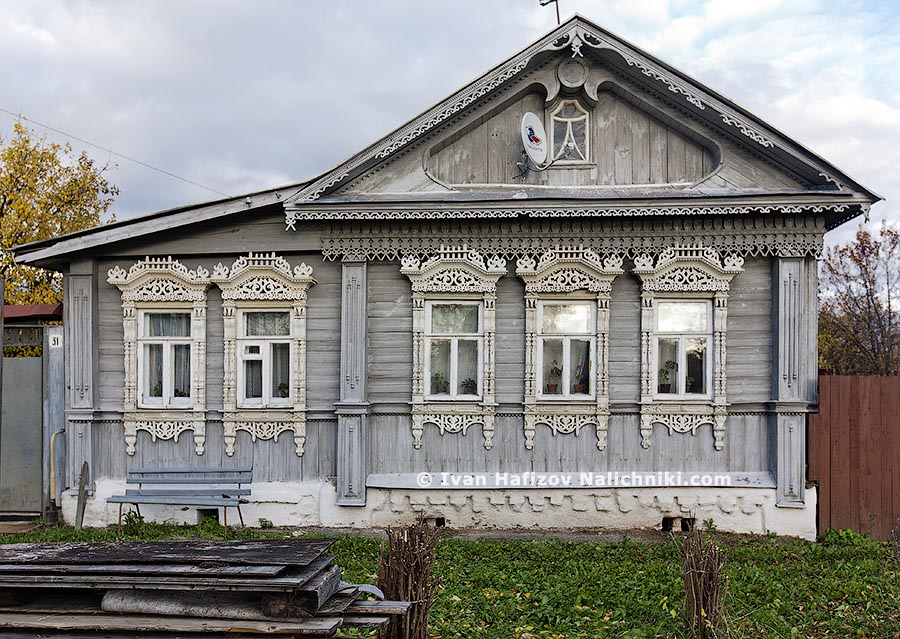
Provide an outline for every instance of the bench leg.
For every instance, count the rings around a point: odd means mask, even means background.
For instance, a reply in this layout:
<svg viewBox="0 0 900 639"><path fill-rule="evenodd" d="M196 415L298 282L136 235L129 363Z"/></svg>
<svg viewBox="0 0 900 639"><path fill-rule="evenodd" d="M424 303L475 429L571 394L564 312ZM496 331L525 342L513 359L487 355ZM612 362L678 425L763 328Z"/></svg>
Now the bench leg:
<svg viewBox="0 0 900 639"><path fill-rule="evenodd" d="M240 524L241 522L241 527L244 528L245 526L242 514L239 503L236 507L239 516Z"/></svg>
<svg viewBox="0 0 900 639"><path fill-rule="evenodd" d="M228 529L227 512L227 506L223 506L223 507L224 529L227 536Z"/></svg>
<svg viewBox="0 0 900 639"><path fill-rule="evenodd" d="M123 507L123 503L119 501L118 514L118 536L122 536L122 527Z"/></svg>

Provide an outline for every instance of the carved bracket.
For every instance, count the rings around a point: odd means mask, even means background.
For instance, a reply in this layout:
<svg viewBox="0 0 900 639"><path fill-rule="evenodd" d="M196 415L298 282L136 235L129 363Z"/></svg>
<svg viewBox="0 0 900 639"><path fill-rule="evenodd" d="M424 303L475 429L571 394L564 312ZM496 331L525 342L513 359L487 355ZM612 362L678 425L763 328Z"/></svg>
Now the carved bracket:
<svg viewBox="0 0 900 639"><path fill-rule="evenodd" d="M204 455L206 434L205 429L205 421L199 420L162 420L144 419L131 415L126 415L123 422L126 447L126 453L132 457L136 451L137 431L144 431L150 434L152 441L156 443L157 439L178 441L180 435L187 430L193 431L196 455Z"/></svg>
<svg viewBox="0 0 900 639"><path fill-rule="evenodd" d="M641 444L644 449L648 449L651 444L653 424L661 424L667 428L670 436L674 433L695 435L698 428L703 425L710 425L713 430L715 450L719 451L723 449L727 415L723 414L709 415L679 414L642 414L640 431L641 435Z"/></svg>
<svg viewBox="0 0 900 639"><path fill-rule="evenodd" d="M417 414L412 415L412 428L414 449L421 449L425 424L433 424L438 428L442 436L448 433L465 435L469 428L475 425L481 425L484 439L484 446L486 450L491 450L494 431L494 416L490 414L465 414L461 413Z"/></svg>

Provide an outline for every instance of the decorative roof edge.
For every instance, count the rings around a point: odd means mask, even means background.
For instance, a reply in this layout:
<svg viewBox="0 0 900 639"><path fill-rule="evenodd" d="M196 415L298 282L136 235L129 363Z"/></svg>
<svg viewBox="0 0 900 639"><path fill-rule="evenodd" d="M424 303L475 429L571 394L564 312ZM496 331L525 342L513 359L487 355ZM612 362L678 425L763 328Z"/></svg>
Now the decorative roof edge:
<svg viewBox="0 0 900 639"><path fill-rule="evenodd" d="M826 182L837 186L842 183L830 174L840 171L757 118L727 104L727 97L720 100L715 92L651 55L577 14L532 44L402 126L321 176L285 200L286 220L290 215L290 207L314 201L352 175L359 168L386 158L436 127L524 71L537 54L570 48L573 57L583 57L582 47L611 50L623 58L626 64L685 100L693 108L703 112L708 107L720 116L721 124L734 128L736 132L766 149L779 149L790 155L801 158L792 145L803 152L802 161L813 167ZM881 197L858 185L875 202Z"/></svg>
<svg viewBox="0 0 900 639"><path fill-rule="evenodd" d="M535 217L539 218L606 217L713 215L777 214L829 214L840 216L843 222L861 213L867 215L870 205L866 203L846 203L842 204L765 204L670 206L657 206L649 205L624 207L617 204L576 207L504 208L460 209L345 210L287 210L286 230L295 230L297 221L316 220L399 220L497 218Z"/></svg>

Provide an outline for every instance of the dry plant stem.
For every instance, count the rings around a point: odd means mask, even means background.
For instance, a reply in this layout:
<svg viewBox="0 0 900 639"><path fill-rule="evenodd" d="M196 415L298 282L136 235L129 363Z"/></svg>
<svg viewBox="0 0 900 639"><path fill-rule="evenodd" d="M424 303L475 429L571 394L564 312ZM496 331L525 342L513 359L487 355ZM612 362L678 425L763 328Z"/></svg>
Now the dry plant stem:
<svg viewBox="0 0 900 639"><path fill-rule="evenodd" d="M428 614L440 581L433 573L438 545L442 536L442 531L425 523L420 515L415 524L402 528L391 528L387 530L387 544L381 544L377 584L388 599L414 602L406 617L394 618L391 623L380 631L378 636L382 639L426 639L428 627Z"/></svg>
<svg viewBox="0 0 900 639"><path fill-rule="evenodd" d="M682 559L685 590L685 603L684 612L688 630L701 639L708 639L727 636L727 627L724 614L724 604L727 591L727 583L723 571L726 560L724 553L720 548L710 541L704 543L701 531L695 528L684 537L682 548Z"/></svg>

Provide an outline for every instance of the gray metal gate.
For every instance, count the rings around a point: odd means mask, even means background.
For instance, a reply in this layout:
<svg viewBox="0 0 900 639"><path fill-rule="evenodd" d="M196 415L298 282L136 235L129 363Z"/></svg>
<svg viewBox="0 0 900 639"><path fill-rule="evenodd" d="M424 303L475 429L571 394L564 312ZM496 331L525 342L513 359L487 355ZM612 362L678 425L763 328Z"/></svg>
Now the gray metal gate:
<svg viewBox="0 0 900 639"><path fill-rule="evenodd" d="M63 371L62 326L32 325L7 325L3 331L3 344L8 355L2 359L2 393L0 419L0 516L38 516L45 513L50 503L51 454L50 447L53 432L64 426L63 401ZM57 449L54 461L57 466L57 474L61 469L63 438L58 436L54 442ZM57 481L55 501L64 483Z"/></svg>

